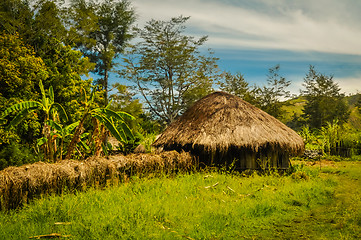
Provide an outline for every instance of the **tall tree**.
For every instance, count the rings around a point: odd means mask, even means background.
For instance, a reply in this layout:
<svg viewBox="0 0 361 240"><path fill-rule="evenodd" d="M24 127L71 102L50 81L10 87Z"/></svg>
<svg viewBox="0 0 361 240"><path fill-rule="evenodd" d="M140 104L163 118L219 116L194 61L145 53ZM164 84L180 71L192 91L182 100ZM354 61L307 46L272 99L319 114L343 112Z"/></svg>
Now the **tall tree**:
<svg viewBox="0 0 361 240"><path fill-rule="evenodd" d="M55 97L67 110L71 117L75 117L76 113L79 109L79 104L76 99L79 99L80 88L83 88L90 92L90 80L82 80L81 75L87 75L90 70L94 68L95 64L91 63L87 57L83 57L82 52L73 50L70 46L64 44L70 44L69 32L64 23L66 15L63 9L61 0L9 0L5 1L0 1L0 29L5 33L15 35L20 37L25 46L33 50L35 56L40 58L45 65L47 72L47 78L41 78L47 90L51 85L54 89L54 93ZM34 83L28 84L29 88L39 81L33 78L28 78L28 80L33 79ZM20 72L27 72L26 68L22 68ZM40 95L39 89L37 92Z"/></svg>
<svg viewBox="0 0 361 240"><path fill-rule="evenodd" d="M49 55L48 51L52 49L53 45L58 43L56 41L65 42L67 35L67 30L63 23L63 17L60 0L9 0L0 2L0 30L10 34L17 34L17 32L26 44L31 46L39 57L45 57Z"/></svg>
<svg viewBox="0 0 361 240"><path fill-rule="evenodd" d="M94 72L103 77L97 81L104 91L104 105L108 104L108 88L109 74L113 69L116 64L114 60L122 53L127 42L132 38L131 27L135 20L135 15L134 11L127 0L118 1L114 0L105 0L100 2L81 0L72 0L69 10L71 21L71 31L77 35L74 39L78 41L77 45L85 55L89 57L96 65Z"/></svg>
<svg viewBox="0 0 361 240"><path fill-rule="evenodd" d="M109 96L112 100L110 108L115 111L121 111L126 112L137 118L143 113L142 103L137 99L134 98L135 95L136 94L130 91L128 86L120 84L121 83L116 83L112 85L113 89L116 89L116 92Z"/></svg>
<svg viewBox="0 0 361 240"><path fill-rule="evenodd" d="M341 122L348 120L349 113L347 105L344 98L344 94L340 92L341 90L337 83L333 81L333 76L328 76L320 73L315 70L314 66L310 65L309 71L304 79L303 85L306 89L301 90L301 94L306 98L307 102L303 110L303 116L311 127L319 128L323 126L328 122L332 122L337 119Z"/></svg>
<svg viewBox="0 0 361 240"><path fill-rule="evenodd" d="M290 84L292 83L279 74L280 69L280 65L277 65L269 69L269 73L267 76L267 85L262 87L256 87L253 91L255 95L256 99L255 100L255 104L259 106L263 110L273 116L277 118L281 118L284 113L282 107L284 104L283 100L290 97L291 95L287 88Z"/></svg>
<svg viewBox="0 0 361 240"><path fill-rule="evenodd" d="M229 72L224 72L221 79L218 83L220 87L221 90L237 96L248 102L252 102L254 101L254 97L252 91L249 86L249 84L244 78L243 74L239 73L233 74Z"/></svg>
<svg viewBox="0 0 361 240"><path fill-rule="evenodd" d="M137 31L141 40L136 44L131 47L128 55L124 58L125 66L122 76L135 83L146 102L151 112L158 118L165 122L170 123L189 106L192 102L209 93L212 89L212 84L216 75L217 67L216 63L217 58L213 57L211 50L205 55L201 54L199 49L206 41L208 37L202 37L197 40L190 36L184 35L185 24L189 17L180 16L167 21L150 20L144 28Z"/></svg>
<svg viewBox="0 0 361 240"><path fill-rule="evenodd" d="M355 106L358 110L360 114L361 112L361 93L358 93L357 96L357 100L355 104Z"/></svg>
<svg viewBox="0 0 361 240"><path fill-rule="evenodd" d="M0 37L0 112L2 113L5 109L18 102L32 100L38 100L40 96L40 92L37 87L40 80L45 80L48 76L48 71L43 61L40 57L36 57L34 51L22 42L18 34L15 35L3 33ZM0 147L2 143L9 144L16 139L18 142L21 138L25 142L30 142L40 134L41 129L40 124L36 121L37 117L33 116L26 119L26 124L10 131L6 131L0 127Z"/></svg>
<svg viewBox="0 0 361 240"><path fill-rule="evenodd" d="M33 13L28 1L18 0L0 0L0 31L9 34L24 33L31 29L29 27L33 21Z"/></svg>

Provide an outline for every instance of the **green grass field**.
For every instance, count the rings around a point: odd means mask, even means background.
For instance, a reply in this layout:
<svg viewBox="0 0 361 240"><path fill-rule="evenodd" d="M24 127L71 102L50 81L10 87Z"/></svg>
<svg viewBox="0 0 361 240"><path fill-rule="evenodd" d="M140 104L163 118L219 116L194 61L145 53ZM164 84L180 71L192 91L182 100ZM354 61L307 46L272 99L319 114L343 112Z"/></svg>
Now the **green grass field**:
<svg viewBox="0 0 361 240"><path fill-rule="evenodd" d="M296 172L286 176L280 176L276 174L243 176L234 174L209 171L205 172L157 178L133 178L128 182L101 190L93 189L75 194L64 194L60 196L48 196L38 200L22 209L0 213L0 239L26 239L30 237L55 233L65 235L67 239L361 239L361 162L336 162L324 161L320 163L302 162L292 162Z"/></svg>

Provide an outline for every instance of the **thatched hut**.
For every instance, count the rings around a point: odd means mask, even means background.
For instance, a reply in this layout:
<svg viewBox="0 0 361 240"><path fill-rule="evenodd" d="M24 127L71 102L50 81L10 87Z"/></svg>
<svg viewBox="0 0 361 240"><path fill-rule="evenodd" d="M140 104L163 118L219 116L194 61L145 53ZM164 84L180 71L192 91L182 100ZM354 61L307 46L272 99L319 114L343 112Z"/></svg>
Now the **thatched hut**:
<svg viewBox="0 0 361 240"><path fill-rule="evenodd" d="M153 146L165 150L189 151L194 155L199 157L200 162L213 165L225 165L233 164L238 170L268 168L287 169L289 166L289 156L300 154L304 151L304 143L302 138L294 131L275 118L265 112L236 96L222 92L215 92L205 97L198 101L168 127L158 139L154 142Z"/></svg>

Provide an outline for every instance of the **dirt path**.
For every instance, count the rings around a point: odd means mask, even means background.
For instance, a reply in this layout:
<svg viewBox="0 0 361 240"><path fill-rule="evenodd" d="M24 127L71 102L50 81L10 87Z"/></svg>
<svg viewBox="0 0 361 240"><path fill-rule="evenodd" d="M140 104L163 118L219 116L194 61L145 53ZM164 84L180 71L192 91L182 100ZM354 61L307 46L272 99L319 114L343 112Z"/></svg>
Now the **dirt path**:
<svg viewBox="0 0 361 240"><path fill-rule="evenodd" d="M305 213L295 217L286 227L286 229L281 229L281 239L361 239L361 162L345 163L340 162L338 163L329 163L321 166L321 172L320 177L329 178L334 178L338 183L335 189L332 201L329 205L325 205L312 209Z"/></svg>

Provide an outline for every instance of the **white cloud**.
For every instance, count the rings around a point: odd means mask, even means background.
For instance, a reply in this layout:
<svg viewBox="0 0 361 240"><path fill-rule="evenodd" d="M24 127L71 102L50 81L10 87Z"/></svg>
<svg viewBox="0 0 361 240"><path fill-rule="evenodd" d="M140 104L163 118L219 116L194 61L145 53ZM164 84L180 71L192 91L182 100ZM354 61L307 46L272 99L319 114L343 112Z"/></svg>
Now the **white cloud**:
<svg viewBox="0 0 361 240"><path fill-rule="evenodd" d="M361 75L359 71L361 51L361 13L361 0L355 0L257 0L153 0L131 0L139 17L137 22L141 27L150 19L165 20L182 15L191 17L187 24L187 33L199 37L205 35L209 36L206 47L211 47L225 59L231 60L233 66L223 66L228 70L234 68L245 73L251 82L257 82L264 81L265 76L254 73L254 66L247 70L247 61L266 61L270 68L281 61L291 63L280 68L290 72L287 78L292 80L291 92L297 94L302 87L303 78L306 72L309 64L317 64L329 74L335 74L343 77L335 76L335 80L346 94L361 91ZM295 69L288 70L292 65ZM333 69L336 65L338 69Z"/></svg>
<svg viewBox="0 0 361 240"><path fill-rule="evenodd" d="M361 74L357 75L359 76L340 78L335 78L335 80L339 85L339 86L341 89L341 91L346 93L347 94L355 94L359 92L361 92Z"/></svg>
<svg viewBox="0 0 361 240"><path fill-rule="evenodd" d="M208 45L212 47L235 48L274 49L279 49L295 51L313 51L333 53L361 55L361 45L359 41L361 37L361 29L358 16L351 1L287 1L283 0L273 1L257 1L251 7L241 1L237 4L226 4L221 1L184 0L180 1L168 0L134 0L133 3L139 15L138 23L142 25L151 19L159 19L166 20L180 15L191 16L187 26L198 31L199 36L204 35L209 35Z"/></svg>

